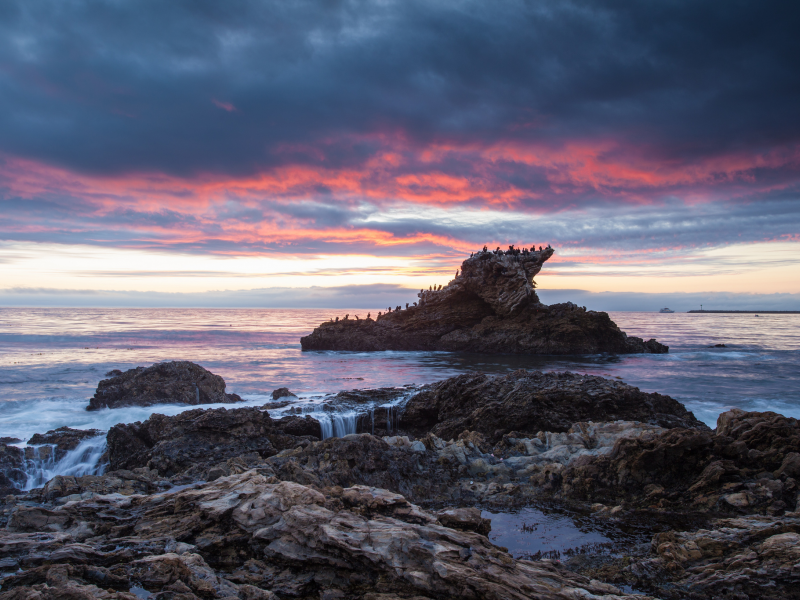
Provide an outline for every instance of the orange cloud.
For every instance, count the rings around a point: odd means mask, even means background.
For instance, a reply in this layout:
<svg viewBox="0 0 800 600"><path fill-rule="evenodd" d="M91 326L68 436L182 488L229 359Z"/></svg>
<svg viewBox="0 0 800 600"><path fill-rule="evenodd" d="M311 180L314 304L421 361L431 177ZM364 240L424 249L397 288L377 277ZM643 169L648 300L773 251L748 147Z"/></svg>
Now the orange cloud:
<svg viewBox="0 0 800 600"><path fill-rule="evenodd" d="M390 232L378 226L319 222L313 210L303 213L286 209L303 200L352 209L364 202L389 210L399 203L452 208L462 205L484 210L511 210L539 214L589 206L598 198L622 204L655 204L665 196L679 195L687 204L715 201L723 190L727 196L773 190L797 183L796 173L800 170L800 146L790 145L755 154L734 152L689 164L656 159L644 152L609 141L575 141L555 147L512 141L488 145L433 142L419 149L402 135L377 134L364 140L323 140L318 148L286 147L283 151L315 157L311 164L285 164L243 178L205 172L187 179L161 173L131 173L116 175L90 175L16 157L6 157L0 168L0 187L7 196L27 199L60 198L75 205L75 221L63 223L63 229L82 230L81 220L106 217L126 211L156 215L169 211L191 218L191 224L142 216L123 226L138 235L137 245L159 247L168 242L198 248L209 239L256 246L268 239L275 248L314 240L335 244L359 243L379 248L427 245L468 252L470 245L443 233ZM325 159L338 144L351 144L367 140L377 149L366 159L344 167L331 167ZM253 209L253 219L225 215L231 204L238 211ZM48 231L34 223L17 223L16 231ZM781 177L761 177L761 172L783 173Z"/></svg>

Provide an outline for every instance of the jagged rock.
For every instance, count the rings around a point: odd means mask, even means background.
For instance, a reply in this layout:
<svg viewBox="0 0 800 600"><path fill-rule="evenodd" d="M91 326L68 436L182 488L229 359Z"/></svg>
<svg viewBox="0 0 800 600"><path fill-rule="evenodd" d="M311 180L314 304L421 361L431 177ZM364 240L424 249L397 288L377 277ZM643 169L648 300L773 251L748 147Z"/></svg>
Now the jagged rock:
<svg viewBox="0 0 800 600"><path fill-rule="evenodd" d="M310 438L321 439L322 435L321 424L315 419L307 415L305 417L293 416L287 416L274 421L274 427L286 434L300 437L305 436Z"/></svg>
<svg viewBox="0 0 800 600"><path fill-rule="evenodd" d="M296 397L296 395L291 392L288 388L284 387L276 389L272 392L272 396L273 400L277 400L284 397Z"/></svg>
<svg viewBox="0 0 800 600"><path fill-rule="evenodd" d="M128 582L109 574L107 569L101 567L66 564L49 565L12 575L3 580L4 591L0 595L1 600L138 600L138 595L126 591L116 590L112 587L128 587Z"/></svg>
<svg viewBox="0 0 800 600"><path fill-rule="evenodd" d="M448 465L437 465L435 454L417 451L408 444L390 444L384 439L368 434L352 434L341 438L331 438L305 446L285 451L267 460L268 464L278 478L304 484L331 487L350 487L356 485L365 485L389 490L417 500L450 499L453 479L457 472Z"/></svg>
<svg viewBox="0 0 800 600"><path fill-rule="evenodd" d="M128 496L136 494L150 494L170 488L172 484L167 480L161 477L157 471L145 467L132 470L123 469L107 472L102 475L68 476L55 476L40 489L31 491L25 499L46 502L54 501L61 503L90 498L98 495L117 494Z"/></svg>
<svg viewBox="0 0 800 600"><path fill-rule="evenodd" d="M625 550L625 555L593 570L570 561L592 580L623 583L663 598L792 598L798 581L795 556L800 526L796 481L792 475L797 455L797 421L773 414L732 411L721 416L716 431L676 428L669 430L639 422L577 422L566 431L508 432L494 446L479 431L465 432L450 442L431 434L417 440L399 434L382 438L362 433L315 442L305 437L266 459L255 452L227 458L202 474L214 482L171 493L159 493L167 484L155 470L117 471L99 477L57 478L11 507L8 530L0 533L0 562L21 572L3 582L3 593L40 593L52 564L94 565L103 576L145 583L149 592L235 598L270 591L282 597L445 597L454 594L449 587L426 587L441 574L405 561L400 568L424 574L421 585L392 575L383 552L400 560L435 561L414 544L440 545L455 534L485 536L488 526L475 505L514 507L544 501L551 493L570 501L612 501L608 506L594 505L596 517L621 522L623 527L641 527L641 520L664 523L672 529L655 535L651 548ZM179 437L195 461L193 435L204 441L209 434L192 422L171 417L160 435ZM236 408L208 417L219 430L230 429L237 438L244 423L256 417ZM472 569L470 582L476 577L471 555L464 565L446 562L447 573ZM289 436L274 424L268 424L255 437ZM384 550L379 541L385 537L403 541L405 550ZM75 572L70 585L95 585L85 571ZM574 475L598 481L588 497ZM413 504L416 500L447 507L430 513ZM675 517L677 511L708 513L706 519ZM775 511L776 501L785 504L782 517L754 514ZM515 561L519 565L553 568L554 563ZM554 597L587 597L583 591L570 590ZM491 597L493 587L487 582L476 597ZM732 519L712 519L720 511L742 516ZM461 530L440 538L437 527ZM567 572L560 567L554 573L560 583ZM247 448L233 441L230 454ZM716 496L716 503L694 500ZM32 501L55 502L37 507Z"/></svg>
<svg viewBox="0 0 800 600"><path fill-rule="evenodd" d="M673 429L655 436L620 439L610 454L576 460L563 474L563 485L560 493L565 497L595 502L617 504L623 501L633 506L652 506L677 510L714 511L738 514L780 514L793 510L797 503L798 483L794 476L797 451L800 446L800 426L797 420L770 412L746 412L736 409L720 414L716 431L712 432L695 429Z"/></svg>
<svg viewBox="0 0 800 600"><path fill-rule="evenodd" d="M653 436L661 432L662 428L635 422L576 423L565 433L541 432L531 438L505 436L493 449L481 434L474 432L462 433L457 441L446 441L431 434L420 440L412 440L405 436L386 436L381 438L368 434L353 434L287 450L267 459L266 464L278 478L308 485L335 487L365 485L387 489L418 502L467 504L478 502L512 507L525 502L552 488L564 468L583 456L598 456L609 453L617 440L628 437Z"/></svg>
<svg viewBox="0 0 800 600"><path fill-rule="evenodd" d="M638 421L662 427L691 427L706 429L683 405L670 397L655 393L646 393L619 381L570 373L546 373L520 370L504 376L490 376L482 374L463 374L425 387L422 391L410 398L400 419L400 428L420 436L430 432L446 439L456 438L464 430L479 431L493 444L512 431L534 435L540 431L563 432L579 421L608 421L619 420Z"/></svg>
<svg viewBox="0 0 800 600"><path fill-rule="evenodd" d="M292 482L279 482L250 471L181 491L134 497L110 495L67 503L55 511L37 507L17 506L6 530L0 531L0 552L22 569L3 579L1 598L124 598L134 584L159 598L267 600L274 597L329 598L426 598L542 599L606 598L616 600L640 599L609 585L577 575L550 561L531 562L516 560L480 534L443 527L434 514L428 513L398 494L367 486L315 489ZM92 530L93 536L78 542L70 532ZM58 531L43 533L43 522Z"/></svg>
<svg viewBox="0 0 800 600"><path fill-rule="evenodd" d="M654 535L650 555L629 563L623 569L621 578L634 585L651 588L654 581L660 581L659 596L669 600L690 599L740 599L779 600L800 598L800 569L797 565L800 560L800 512L779 518L758 516L713 520L703 528L695 531L668 531Z"/></svg>
<svg viewBox="0 0 800 600"><path fill-rule="evenodd" d="M344 390L339 392L330 401L331 405L344 406L354 406L367 403L385 403L394 401L408 393L408 388L402 388L393 387L389 388L361 389Z"/></svg>
<svg viewBox="0 0 800 600"><path fill-rule="evenodd" d="M460 275L438 291L420 291L418 305L381 315L378 319L347 319L323 323L309 335L300 339L303 350L436 350L523 354L664 353L669 348L652 340L629 337L616 326L606 313L590 311L570 303L547 306L540 302L535 292L533 278L554 251L549 248L542 251L510 254L479 253L463 262Z"/></svg>
<svg viewBox="0 0 800 600"><path fill-rule="evenodd" d="M312 418L289 417L274 421L266 411L250 407L234 409L194 409L172 416L155 414L143 422L115 425L108 433L108 458L112 470L148 467L166 478L185 473L187 477L207 476L212 466L221 469L223 474L229 474L231 468L240 468L229 464L229 460L244 456L242 460L249 469L283 449L321 437L320 423Z"/></svg>
<svg viewBox="0 0 800 600"><path fill-rule="evenodd" d="M199 365L186 361L173 361L155 364L150 367L138 367L99 382L95 395L91 400L86 410L97 410L103 408L116 408L128 406L151 406L157 404L179 404L194 405L214 403L232 403L242 401L238 395L225 393L225 383L222 377L211 373Z"/></svg>
<svg viewBox="0 0 800 600"><path fill-rule="evenodd" d="M95 429L84 430L74 429L67 427L63 427L49 431L44 434L35 433L27 443L32 446L39 445L55 445L55 460L57 461L64 457L67 452L76 448L82 441L103 435L104 431Z"/></svg>
<svg viewBox="0 0 800 600"><path fill-rule="evenodd" d="M0 443L0 497L12 494L17 494L24 485L27 479L25 471L25 462L24 451L19 448Z"/></svg>

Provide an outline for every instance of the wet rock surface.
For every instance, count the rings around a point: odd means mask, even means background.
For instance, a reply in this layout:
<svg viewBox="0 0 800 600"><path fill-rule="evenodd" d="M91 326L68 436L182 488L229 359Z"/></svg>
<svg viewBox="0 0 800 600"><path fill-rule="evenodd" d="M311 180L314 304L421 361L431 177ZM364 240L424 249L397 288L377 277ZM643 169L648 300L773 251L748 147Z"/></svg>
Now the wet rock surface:
<svg viewBox="0 0 800 600"><path fill-rule="evenodd" d="M273 400L278 400L281 398L289 398L296 397L296 395L292 393L289 389L285 387L281 387L273 391L271 395Z"/></svg>
<svg viewBox="0 0 800 600"><path fill-rule="evenodd" d="M635 420L663 427L688 427L707 430L683 405L670 397L654 393L645 393L623 382L571 373L546 373L520 370L505 376L490 376L482 374L467 374L454 377L428 386L409 400L400 420L400 428L420 436L430 432L447 439L455 438L464 430L480 431L493 444L512 431L534 434L540 431L565 432L575 421L592 421Z"/></svg>
<svg viewBox="0 0 800 600"><path fill-rule="evenodd" d="M55 459L60 460L68 451L73 450L84 440L95 438L104 434L102 430L93 429L85 430L75 429L67 427L62 427L47 432L43 434L36 433L27 441L28 445L54 445Z"/></svg>
<svg viewBox="0 0 800 600"><path fill-rule="evenodd" d="M0 546L1 559L16 572L4 578L0 598L133 598L132 588L158 594L160 598L236 598L240 599L303 598L545 598L632 598L611 585L577 575L550 561L518 561L477 533L442 526L437 517L394 493L364 486L318 489L272 478L250 471L185 490L144 496L107 495L68 503L56 509L18 505L11 516Z"/></svg>
<svg viewBox="0 0 800 600"><path fill-rule="evenodd" d="M623 439L618 442L611 453L597 459L576 461L563 475L562 494L567 497L597 502L677 509L687 508L733 514L766 514L779 515L795 509L800 475L800 427L797 420L770 412L746 412L736 409L720 415L717 428L712 432L695 429L675 428L655 436Z"/></svg>
<svg viewBox="0 0 800 600"><path fill-rule="evenodd" d="M232 403L242 401L238 395L225 393L225 383L222 377L211 373L199 365L186 361L174 361L155 364L149 367L139 367L124 372L112 371L115 375L99 382L95 395L90 400L87 410L97 410L103 408L116 408L130 406L150 406L158 404L179 404L194 405L216 403Z"/></svg>
<svg viewBox="0 0 800 600"><path fill-rule="evenodd" d="M245 408L231 409L222 408L209 410L195 409L170 417L156 413L144 422L116 425L108 433L108 459L112 470L148 467L165 477L182 476L192 481L230 474L231 469L241 471L258 464L283 449L319 439L321 435L319 422L309 417L289 417L273 420L268 413L257 408Z"/></svg>
<svg viewBox="0 0 800 600"><path fill-rule="evenodd" d="M464 375L427 386L407 400L401 431L391 435L354 434L322 440L320 422L298 414L274 420L263 408L193 409L172 417L157 414L142 422L115 426L108 434L109 472L102 475L59 476L27 494L6 497L0 506L0 570L4 574L0 598L132 598L152 593L157 598L315 598L635 598L621 590L641 590L658 598L727 599L800 598L799 512L800 434L797 420L770 413L728 411L711 432L673 399L600 377L519 371L506 376ZM613 550L587 547L558 559L545 553L521 561L488 541L491 523L481 516L481 508L498 513L534 506L583 514L610 536L623 532ZM346 391L333 398L331 410L395 401L412 389ZM17 448L3 446L8 464L18 464ZM75 438L69 431L54 432L49 440Z"/></svg>
<svg viewBox="0 0 800 600"><path fill-rule="evenodd" d="M0 497L12 494L20 493L19 488L23 486L27 478L25 471L25 460L24 451L20 448L2 443L0 443Z"/></svg>
<svg viewBox="0 0 800 600"><path fill-rule="evenodd" d="M674 523L687 516L703 521L692 527L676 525L654 536L649 553L586 571L607 581L632 584L644 589L657 590L663 598L728 598L732 599L769 598L800 598L800 561L795 542L800 539L800 515L798 503L798 469L800 430L797 420L773 413L746 412L736 409L720 415L715 432L674 429L651 436L618 440L611 452L593 459L579 458L560 473L559 481L550 488L556 497L593 502L596 513L622 522L650 514Z"/></svg>
<svg viewBox="0 0 800 600"><path fill-rule="evenodd" d="M653 340L646 341L623 333L605 312L588 311L569 302L548 306L541 303L535 292L533 278L554 252L550 247L541 251L500 253L480 252L464 261L457 277L441 289L421 291L414 305L380 315L376 318L334 320L320 325L309 335L300 339L303 350L342 350L365 351L392 350L438 350L489 353L534 354L666 353L669 348Z"/></svg>

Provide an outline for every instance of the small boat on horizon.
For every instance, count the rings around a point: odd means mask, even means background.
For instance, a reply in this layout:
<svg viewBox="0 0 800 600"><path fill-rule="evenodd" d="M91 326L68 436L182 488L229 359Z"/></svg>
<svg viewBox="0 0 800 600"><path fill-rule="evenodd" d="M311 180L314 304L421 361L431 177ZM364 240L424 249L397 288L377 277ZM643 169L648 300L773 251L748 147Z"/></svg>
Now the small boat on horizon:
<svg viewBox="0 0 800 600"><path fill-rule="evenodd" d="M665 307L666 308L663 308L658 312L663 313L674 313L675 311Z"/></svg>

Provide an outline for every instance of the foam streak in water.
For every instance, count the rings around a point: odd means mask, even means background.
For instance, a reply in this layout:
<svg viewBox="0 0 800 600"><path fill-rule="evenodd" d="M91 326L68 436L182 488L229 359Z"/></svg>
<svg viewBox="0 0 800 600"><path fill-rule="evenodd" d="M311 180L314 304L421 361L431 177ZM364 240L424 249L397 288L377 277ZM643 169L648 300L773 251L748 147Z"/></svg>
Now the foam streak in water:
<svg viewBox="0 0 800 600"><path fill-rule="evenodd" d="M27 480L22 490L28 491L42 486L55 476L74 476L95 475L102 474L106 465L99 462L106 449L106 437L105 435L84 440L75 448L67 453L59 460L55 462L55 446L36 446L30 447L32 456L26 460L26 470Z"/></svg>

